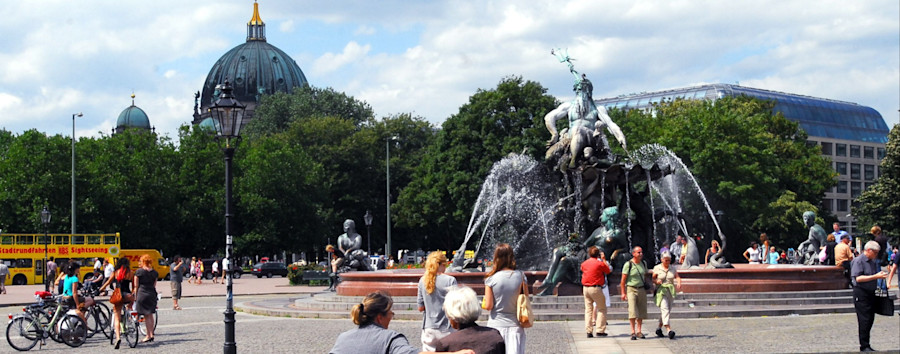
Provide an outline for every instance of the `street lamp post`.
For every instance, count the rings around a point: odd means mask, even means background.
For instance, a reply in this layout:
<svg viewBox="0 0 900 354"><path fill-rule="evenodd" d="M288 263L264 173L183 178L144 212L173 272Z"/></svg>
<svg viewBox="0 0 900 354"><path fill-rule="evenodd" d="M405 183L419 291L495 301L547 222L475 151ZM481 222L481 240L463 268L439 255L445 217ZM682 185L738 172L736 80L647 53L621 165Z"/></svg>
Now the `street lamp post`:
<svg viewBox="0 0 900 354"><path fill-rule="evenodd" d="M368 255L370 256L372 255L371 250L371 227L373 219L373 215L372 215L370 210L367 210L365 215L364 216L364 221L367 227L368 250Z"/></svg>
<svg viewBox="0 0 900 354"><path fill-rule="evenodd" d="M45 291L48 292L50 287L49 271L47 267L48 259L48 225L51 219L51 214L46 205L45 205L43 209L40 214L42 223L44 226L44 239L45 253L43 262L44 274Z"/></svg>
<svg viewBox="0 0 900 354"><path fill-rule="evenodd" d="M226 243L225 256L228 261L228 269L226 269L226 308L224 314L225 331L224 354L236 354L235 327L235 313L233 309L233 284L232 277L234 264L233 259L233 239L231 222L233 217L232 204L232 161L236 147L240 140L240 132L245 106L236 100L232 94L233 89L226 78L219 97L210 111L216 125L217 138L223 139L225 144L223 149L225 156L225 184L226 192L225 223Z"/></svg>
<svg viewBox="0 0 900 354"><path fill-rule="evenodd" d="M386 215L387 221L387 231L386 235L387 239L386 250L385 255L390 259L392 247L391 238L391 202L390 179L390 143L398 140L393 136L387 139L386 144L386 199L387 211Z"/></svg>
<svg viewBox="0 0 900 354"><path fill-rule="evenodd" d="M76 197L75 174L75 117L83 117L83 114L80 112L72 115L72 133L71 150L72 154L71 165L71 233L75 235L76 229Z"/></svg>

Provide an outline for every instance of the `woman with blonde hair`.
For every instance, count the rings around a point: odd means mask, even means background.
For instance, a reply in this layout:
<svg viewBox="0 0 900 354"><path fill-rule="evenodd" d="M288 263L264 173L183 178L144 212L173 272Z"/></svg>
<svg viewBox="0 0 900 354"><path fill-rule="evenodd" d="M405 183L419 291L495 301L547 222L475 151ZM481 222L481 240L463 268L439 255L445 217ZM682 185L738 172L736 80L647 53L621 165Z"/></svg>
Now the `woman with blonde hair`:
<svg viewBox="0 0 900 354"><path fill-rule="evenodd" d="M402 354L421 353L418 349L410 345L406 337L402 334L388 328L394 314L392 310L393 301L390 295L380 290L369 294L363 299L362 303L354 305L351 310L351 319L358 327L342 333L338 337L335 344L328 353L335 354L379 354L383 353ZM470 350L463 350L455 353L461 354L474 353Z"/></svg>
<svg viewBox="0 0 900 354"><path fill-rule="evenodd" d="M154 332L155 330L154 315L156 311L158 299L156 289L156 282L158 278L158 273L153 269L152 265L153 259L147 254L140 256L140 266L134 274L133 281L135 288L134 292L136 300L134 304L134 310L139 314L144 316L147 330L147 335L141 342L152 342L155 336Z"/></svg>
<svg viewBox="0 0 900 354"><path fill-rule="evenodd" d="M507 244L498 244L495 249L492 270L486 275L484 302L482 308L491 311L487 326L498 330L505 341L506 353L525 353L525 345L526 337L525 332L517 317L517 299L519 294L523 293L528 296L527 280L524 273L516 270L514 252L511 246Z"/></svg>
<svg viewBox="0 0 900 354"><path fill-rule="evenodd" d="M424 351L434 351L435 341L448 335L453 331L442 307L447 293L450 287L457 285L457 281L454 277L444 274L446 267L449 263L443 251L434 251L429 254L425 263L425 272L418 282L417 298L418 310L424 313L423 329L421 339Z"/></svg>

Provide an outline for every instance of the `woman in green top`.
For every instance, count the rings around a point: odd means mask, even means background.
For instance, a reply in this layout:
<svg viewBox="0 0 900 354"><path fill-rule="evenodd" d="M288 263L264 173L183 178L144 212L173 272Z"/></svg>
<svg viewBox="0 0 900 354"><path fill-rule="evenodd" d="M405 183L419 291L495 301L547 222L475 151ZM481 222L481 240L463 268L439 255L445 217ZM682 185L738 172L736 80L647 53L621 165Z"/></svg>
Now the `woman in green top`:
<svg viewBox="0 0 900 354"><path fill-rule="evenodd" d="M647 317L647 301L645 288L647 271L642 262L643 252L641 247L637 246L632 249L633 258L623 266L622 275L620 285L621 299L628 301L628 314L631 327L631 339L646 338L641 331L642 320Z"/></svg>

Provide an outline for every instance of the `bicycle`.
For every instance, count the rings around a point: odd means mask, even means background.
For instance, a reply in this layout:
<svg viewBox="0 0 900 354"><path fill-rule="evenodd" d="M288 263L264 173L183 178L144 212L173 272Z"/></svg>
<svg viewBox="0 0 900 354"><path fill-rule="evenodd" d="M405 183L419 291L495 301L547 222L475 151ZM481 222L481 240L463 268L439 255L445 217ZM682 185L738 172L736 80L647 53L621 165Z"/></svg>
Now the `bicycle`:
<svg viewBox="0 0 900 354"><path fill-rule="evenodd" d="M130 348L135 348L138 344L140 332L137 312L131 309L127 306L124 303L119 314L120 318L119 324L120 328L120 338L124 338ZM110 336L110 344L113 344L114 336Z"/></svg>
<svg viewBox="0 0 900 354"><path fill-rule="evenodd" d="M85 343L87 335L87 326L84 320L70 310L63 303L60 295L52 298L56 303L56 309L49 321L44 322L45 311L43 302L45 298L52 297L52 294L44 292L39 292L35 294L39 302L24 308L25 314L9 315L10 320L6 329L7 341L11 347L19 351L28 351L40 342L42 347L46 344L45 338L57 336L65 344L71 347L78 347Z"/></svg>
<svg viewBox="0 0 900 354"><path fill-rule="evenodd" d="M88 332L88 338L93 337L98 331L108 338L113 338L113 332L111 329L111 316L112 312L106 304L95 300L93 304L85 309L85 316ZM80 292L81 296L92 299L99 295L99 290L92 285L95 283L85 283Z"/></svg>

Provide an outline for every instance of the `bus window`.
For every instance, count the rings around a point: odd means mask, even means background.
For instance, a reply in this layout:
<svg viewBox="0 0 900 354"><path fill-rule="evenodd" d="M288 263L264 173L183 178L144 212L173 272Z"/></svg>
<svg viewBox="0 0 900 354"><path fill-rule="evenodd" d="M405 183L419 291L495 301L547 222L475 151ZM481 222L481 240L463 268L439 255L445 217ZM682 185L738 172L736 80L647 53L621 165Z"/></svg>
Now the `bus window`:
<svg viewBox="0 0 900 354"><path fill-rule="evenodd" d="M31 268L32 266L32 259L14 259L15 263L14 267L17 268Z"/></svg>
<svg viewBox="0 0 900 354"><path fill-rule="evenodd" d="M100 244L101 242L101 236L97 236L91 235L93 236L88 236L88 244Z"/></svg>
<svg viewBox="0 0 900 354"><path fill-rule="evenodd" d="M21 236L17 236L16 243L16 244L23 245L29 245L34 243L34 237L31 235L19 235Z"/></svg>
<svg viewBox="0 0 900 354"><path fill-rule="evenodd" d="M73 235L72 240L71 239L73 245L82 245L85 243L85 239L84 235Z"/></svg>
<svg viewBox="0 0 900 354"><path fill-rule="evenodd" d="M14 242L14 237L12 236L4 236L0 235L0 244L9 245L13 244Z"/></svg>
<svg viewBox="0 0 900 354"><path fill-rule="evenodd" d="M58 236L54 236L54 244L61 245L68 245L69 243L69 236L67 235L56 235Z"/></svg>
<svg viewBox="0 0 900 354"><path fill-rule="evenodd" d="M103 243L106 244L110 245L114 245L118 244L117 239L116 241L116 236L104 236L104 240Z"/></svg>

